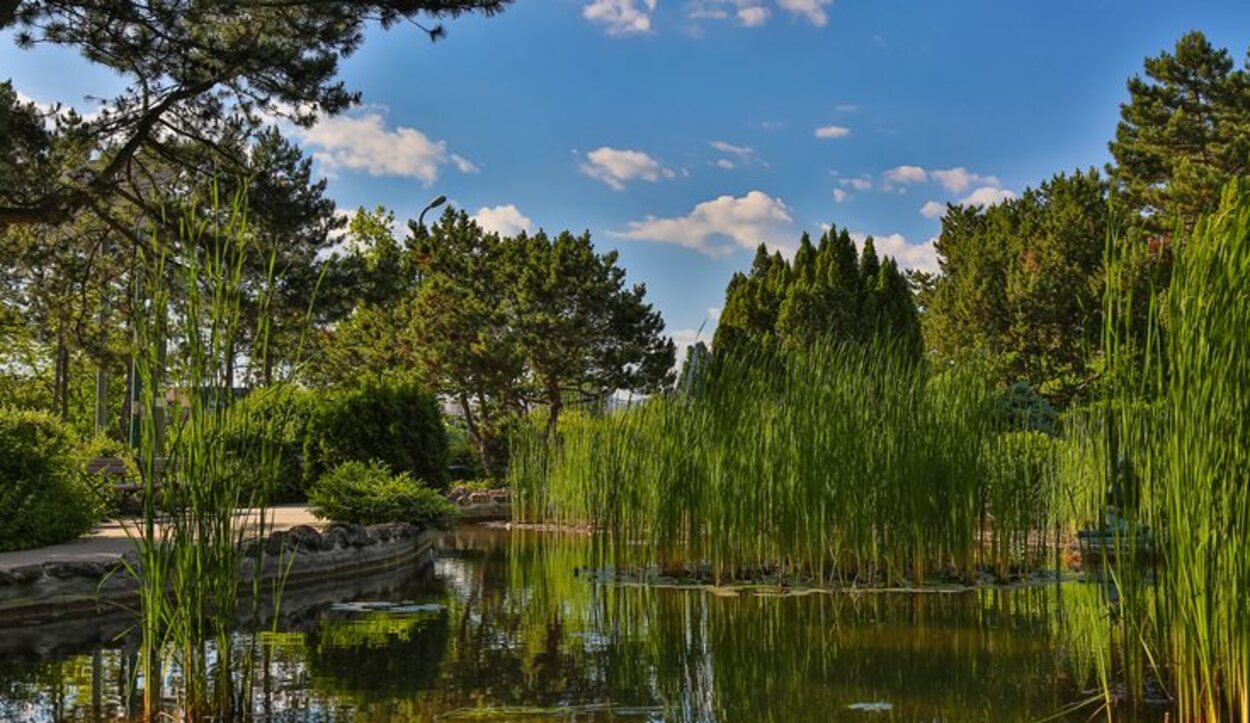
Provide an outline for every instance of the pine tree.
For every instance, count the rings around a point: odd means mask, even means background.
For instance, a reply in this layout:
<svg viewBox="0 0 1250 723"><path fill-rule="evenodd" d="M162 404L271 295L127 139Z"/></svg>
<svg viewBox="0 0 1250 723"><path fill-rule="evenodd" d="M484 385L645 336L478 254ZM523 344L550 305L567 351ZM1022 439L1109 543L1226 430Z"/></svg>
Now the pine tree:
<svg viewBox="0 0 1250 723"><path fill-rule="evenodd" d="M1170 233L1178 221L1189 227L1199 215L1217 209L1222 186L1231 179L1250 173L1250 69L1236 69L1228 50L1214 48L1201 32L1192 31L1178 40L1173 51L1145 60L1145 79L1137 75L1128 81L1129 102L1121 106L1121 119L1109 148L1116 161L1110 171L1119 191L1131 209L1143 213L1146 225L1157 233Z"/></svg>

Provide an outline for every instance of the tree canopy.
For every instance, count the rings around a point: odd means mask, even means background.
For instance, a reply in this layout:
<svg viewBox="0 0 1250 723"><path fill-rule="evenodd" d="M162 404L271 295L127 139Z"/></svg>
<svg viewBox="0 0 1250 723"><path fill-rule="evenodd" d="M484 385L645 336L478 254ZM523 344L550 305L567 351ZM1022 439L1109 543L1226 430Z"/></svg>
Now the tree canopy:
<svg viewBox="0 0 1250 723"><path fill-rule="evenodd" d="M81 209L92 208L142 173L137 154L145 150L175 164L194 162L186 158L189 141L197 152L212 151L226 169L242 160L223 139L279 116L309 126L319 114L337 114L357 102L360 95L336 78L340 62L361 47L366 26L374 22L385 28L409 22L434 38L442 34L442 25L424 26L419 23L469 12L499 13L511 0L371 0L365 1L273 0L0 0L0 30L10 30L20 48L48 45L76 48L84 58L120 74L127 86L122 93L108 101L90 118L60 119L59 108L49 112L61 133L40 133L30 106L17 103L12 89L0 90L0 129L15 131L4 134L0 184L0 225L64 222ZM73 144L57 139L69 134Z"/></svg>
<svg viewBox="0 0 1250 723"><path fill-rule="evenodd" d="M1200 214L1213 212L1219 205L1221 190L1229 179L1250 174L1250 65L1237 69L1228 50L1214 48L1201 32L1192 31L1178 40L1172 53L1165 52L1144 62L1145 77L1135 76L1128 81L1129 101L1121 106L1121 119L1109 147L1116 162L1110 168L1111 176L1127 207L1143 215L1143 220L1153 232L1171 232L1177 222L1189 227Z"/></svg>
<svg viewBox="0 0 1250 723"><path fill-rule="evenodd" d="M792 264L778 252L770 254L765 245L760 245L749 273L736 273L728 284L724 306L712 347L717 355L733 353L745 346L770 349L800 347L821 338L860 343L878 337L918 358L922 350L918 313L908 281L893 259L879 260L872 237L864 240L862 252L858 255L848 229L829 228L815 246L807 234L802 236Z"/></svg>

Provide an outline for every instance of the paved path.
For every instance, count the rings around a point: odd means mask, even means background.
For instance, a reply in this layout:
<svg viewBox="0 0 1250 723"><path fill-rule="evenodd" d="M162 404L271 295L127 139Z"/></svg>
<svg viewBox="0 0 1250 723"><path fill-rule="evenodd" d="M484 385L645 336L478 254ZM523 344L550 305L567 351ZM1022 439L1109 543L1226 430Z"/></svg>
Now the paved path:
<svg viewBox="0 0 1250 723"><path fill-rule="evenodd" d="M91 533L68 543L21 551L0 553L0 570L48 562L87 561L107 561L119 558L132 548L131 536L137 532L136 525L141 524L141 519L108 520ZM269 523L273 530L284 530L299 525L325 526L326 522L315 517L306 507L298 505L283 505L269 509ZM249 522L256 522L256 516L254 510L239 511L240 516L246 515Z"/></svg>

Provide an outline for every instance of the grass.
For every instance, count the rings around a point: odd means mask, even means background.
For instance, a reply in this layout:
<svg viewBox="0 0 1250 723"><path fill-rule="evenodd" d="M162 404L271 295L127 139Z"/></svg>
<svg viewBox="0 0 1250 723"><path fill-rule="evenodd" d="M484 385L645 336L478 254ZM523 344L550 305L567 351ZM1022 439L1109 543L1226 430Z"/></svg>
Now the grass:
<svg viewBox="0 0 1250 723"><path fill-rule="evenodd" d="M1016 464L995 412L993 392L975 364L935 374L880 347L825 344L781 358L760 355L718 361L689 393L654 398L627 411L605 415L569 415L553 445L544 445L537 427L522 431L513 441L512 483L524 519L591 525L599 532L599 552L620 564L657 565L665 572L687 573L705 565L716 582L769 573L824 582L863 584L923 581L936 572L973 580L980 566L993 564L1001 573L1038 563L1046 534L1068 520L1068 494L1035 484L1030 474L1051 479L1054 453L1048 440L1025 439L1042 449L1032 470L994 466L1001 459ZM988 550L977 543L981 538L994 541Z"/></svg>

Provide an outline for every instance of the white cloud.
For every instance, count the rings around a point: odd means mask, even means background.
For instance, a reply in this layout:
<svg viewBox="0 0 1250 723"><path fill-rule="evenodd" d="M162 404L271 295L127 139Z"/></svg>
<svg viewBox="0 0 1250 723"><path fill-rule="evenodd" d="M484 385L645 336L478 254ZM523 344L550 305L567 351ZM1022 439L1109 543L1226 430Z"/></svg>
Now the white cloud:
<svg viewBox="0 0 1250 723"><path fill-rule="evenodd" d="M732 170L736 167L734 163L727 159L718 159L715 163L715 165L723 170Z"/></svg>
<svg viewBox="0 0 1250 723"><path fill-rule="evenodd" d="M946 205L937 201L931 201L925 203L920 209L920 213L927 218L935 218L944 215L946 209Z"/></svg>
<svg viewBox="0 0 1250 723"><path fill-rule="evenodd" d="M532 227L532 220L521 213L516 205L510 204L480 208L472 218L478 225L488 232L498 233L502 236L513 236L523 231L529 231Z"/></svg>
<svg viewBox="0 0 1250 723"><path fill-rule="evenodd" d="M821 139L836 139L843 138L851 134L851 130L845 127L833 125L817 127L814 132L815 137Z"/></svg>
<svg viewBox="0 0 1250 723"><path fill-rule="evenodd" d="M848 198L848 194L843 189L839 188L833 190L833 197L836 203L842 203Z"/></svg>
<svg viewBox="0 0 1250 723"><path fill-rule="evenodd" d="M937 179L940 184L948 190L957 193L963 191L971 185L978 184L993 186L999 186L999 180L994 176L983 176L973 173L962 167L931 171L932 176Z"/></svg>
<svg viewBox="0 0 1250 723"><path fill-rule="evenodd" d="M715 20L724 21L732 19L743 27L760 27L767 23L773 12L759 0L694 0L687 4L687 17L691 20Z"/></svg>
<svg viewBox="0 0 1250 723"><path fill-rule="evenodd" d="M1017 197L1012 191L991 186L983 186L976 189L966 197L960 199L959 204L967 206L992 206Z"/></svg>
<svg viewBox="0 0 1250 723"><path fill-rule="evenodd" d="M709 307L706 313L708 319L714 322L719 321L722 312L722 308L718 307Z"/></svg>
<svg viewBox="0 0 1250 723"><path fill-rule="evenodd" d="M823 27L827 22L828 18L824 7L832 3L832 0L778 0L778 4L784 9L797 16L804 18L817 27Z"/></svg>
<svg viewBox="0 0 1250 723"><path fill-rule="evenodd" d="M363 171L374 176L394 176L418 178L427 186L437 180L441 167L450 164L462 173L476 172L478 167L462 156L449 152L445 142L431 139L419 130L403 126L387 130L381 111L374 110L363 114L325 117L311 128L294 130L326 172L332 174L339 170Z"/></svg>
<svg viewBox="0 0 1250 723"><path fill-rule="evenodd" d="M741 8L737 12L737 18L740 24L747 27L759 27L766 23L771 12L765 7L761 5L755 5Z"/></svg>
<svg viewBox="0 0 1250 723"><path fill-rule="evenodd" d="M676 350L675 358L678 368L685 362L688 349L701 341L710 346L714 335L714 329L705 328L701 330L688 328L674 330L667 335L673 340Z"/></svg>
<svg viewBox="0 0 1250 723"><path fill-rule="evenodd" d="M677 244L713 256L724 256L741 249L752 249L762 242L774 243L785 238L792 222L789 209L784 202L758 190L754 190L741 197L723 195L715 199L700 203L684 216L667 218L648 217L641 221L629 222L627 231L614 234L627 238ZM713 240L722 238L730 243Z"/></svg>
<svg viewBox="0 0 1250 723"><path fill-rule="evenodd" d="M628 182L638 180L650 182L657 182L663 178L671 178L675 175L673 171L663 167L660 162L645 152L625 149L615 149L605 146L589 152L580 167L580 171L587 176L601 181L616 191L623 190Z"/></svg>
<svg viewBox="0 0 1250 723"><path fill-rule="evenodd" d="M927 181L927 173L924 168L917 166L905 165L901 165L886 171L884 175L887 184L920 183Z"/></svg>
<svg viewBox="0 0 1250 723"><path fill-rule="evenodd" d="M602 27L609 36L624 36L651 33L651 16L656 7L657 0L594 0L583 7L582 15L587 20Z"/></svg>
<svg viewBox="0 0 1250 723"><path fill-rule="evenodd" d="M839 184L843 186L849 186L856 190L863 191L870 189L872 187L872 183L871 179L865 176L862 176L853 178L839 179Z"/></svg>
<svg viewBox="0 0 1250 723"><path fill-rule="evenodd" d="M873 236L873 242L878 255L894 257L901 268L918 270L934 273L939 272L938 257L935 245L936 238L931 238L920 244L910 244L902 234L896 233L886 236ZM868 234L853 231L851 235L857 247L861 249Z"/></svg>
<svg viewBox="0 0 1250 723"><path fill-rule="evenodd" d="M735 145L721 140L709 141L709 146L718 151L737 157L740 163L747 164L755 162L762 162L755 149L749 146L743 146Z"/></svg>
<svg viewBox="0 0 1250 723"><path fill-rule="evenodd" d="M859 110L859 106L855 104L840 104L835 107L835 111L842 113L848 113L855 112Z"/></svg>

